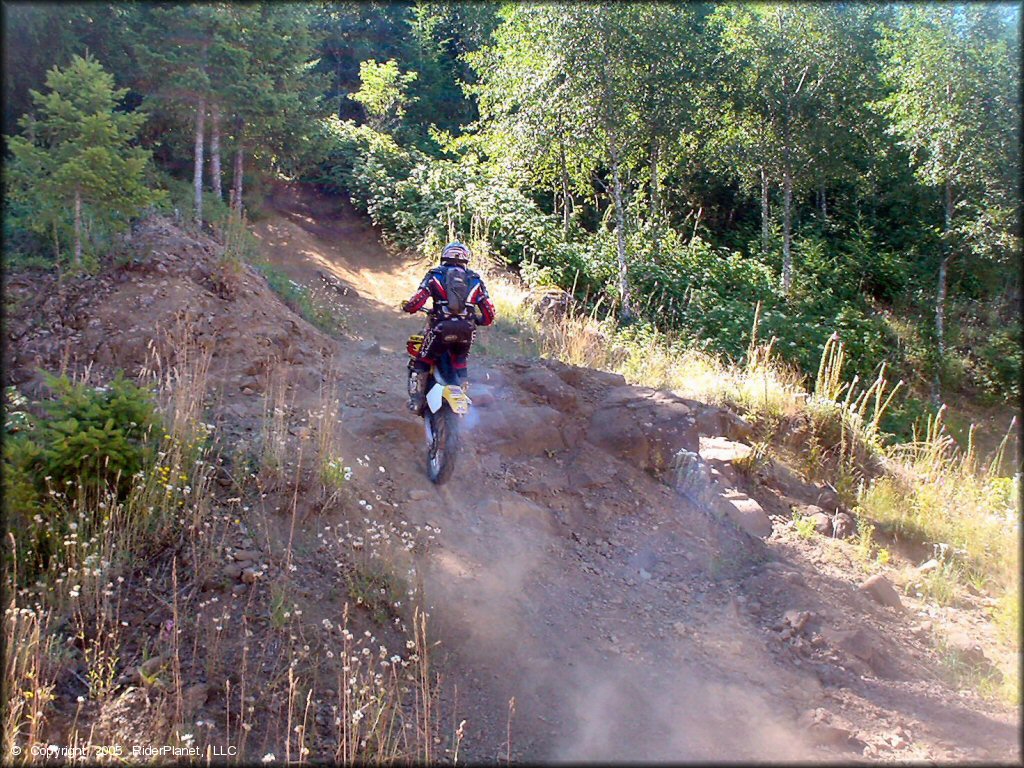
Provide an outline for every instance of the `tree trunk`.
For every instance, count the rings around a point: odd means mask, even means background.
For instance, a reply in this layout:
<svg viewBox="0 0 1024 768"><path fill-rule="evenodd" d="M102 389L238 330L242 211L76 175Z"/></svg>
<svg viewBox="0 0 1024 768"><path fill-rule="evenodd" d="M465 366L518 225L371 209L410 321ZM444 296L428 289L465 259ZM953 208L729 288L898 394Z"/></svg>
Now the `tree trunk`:
<svg viewBox="0 0 1024 768"><path fill-rule="evenodd" d="M220 113L219 106L215 102L211 108L211 129L210 158L211 182L213 193L218 201L223 201L222 186L222 180L220 136Z"/></svg>
<svg viewBox="0 0 1024 768"><path fill-rule="evenodd" d="M657 222L660 212L659 166L660 154L660 147L657 136L652 136L649 150L650 158L650 173L651 177L650 190L650 212L651 222Z"/></svg>
<svg viewBox="0 0 1024 768"><path fill-rule="evenodd" d="M567 163L565 153L564 141L560 137L559 146L559 154L562 198L563 232L568 237L570 220L569 215L569 182L567 168Z"/></svg>
<svg viewBox="0 0 1024 768"><path fill-rule="evenodd" d="M231 194L231 208L242 211L243 179L244 145L240 142L235 155L233 175L233 184Z"/></svg>
<svg viewBox="0 0 1024 768"><path fill-rule="evenodd" d="M626 256L625 227L625 220L622 196L622 188L620 174L619 151L613 140L610 149L613 179L613 199L615 211L617 238L617 252L619 271L619 286L622 299L622 305L620 313L620 320L627 320L632 318L633 314Z"/></svg>
<svg viewBox="0 0 1024 768"><path fill-rule="evenodd" d="M944 189L944 233L946 240L945 246L946 252L941 260L939 265L936 294L935 313L935 323L938 361L932 388L932 400L937 406L941 400L941 371L943 366L945 354L944 321L944 307L947 291L947 275L949 262L952 257L952 245L949 239L951 235L953 211L952 183L946 182Z"/></svg>
<svg viewBox="0 0 1024 768"><path fill-rule="evenodd" d="M769 193L768 178L766 170L763 166L760 170L761 174L761 229L762 251L767 253L769 246L770 233L769 208Z"/></svg>
<svg viewBox="0 0 1024 768"><path fill-rule="evenodd" d="M783 214L783 254L782 277L782 290L784 294L788 294L791 288L792 278L791 233L792 182L791 172L787 162L783 174L784 209Z"/></svg>
<svg viewBox="0 0 1024 768"><path fill-rule="evenodd" d="M194 211L195 221L198 226L202 226L202 190L204 147L204 131L206 104L205 97L201 97L198 102L197 107L195 130L194 171Z"/></svg>
<svg viewBox="0 0 1024 768"><path fill-rule="evenodd" d="M81 231L82 227L81 204L81 195L80 190L76 189L74 201L74 264L80 267L82 258L82 242Z"/></svg>

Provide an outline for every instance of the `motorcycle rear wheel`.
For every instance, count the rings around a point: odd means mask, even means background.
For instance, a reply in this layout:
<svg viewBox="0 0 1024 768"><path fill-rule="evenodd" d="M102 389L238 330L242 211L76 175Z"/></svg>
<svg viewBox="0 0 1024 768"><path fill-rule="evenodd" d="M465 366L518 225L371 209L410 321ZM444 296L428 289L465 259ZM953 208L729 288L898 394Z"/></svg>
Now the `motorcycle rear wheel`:
<svg viewBox="0 0 1024 768"><path fill-rule="evenodd" d="M445 482L453 474L459 443L458 417L445 401L437 412L428 412L427 417L429 421L428 453L427 457L428 475L432 482L439 485Z"/></svg>

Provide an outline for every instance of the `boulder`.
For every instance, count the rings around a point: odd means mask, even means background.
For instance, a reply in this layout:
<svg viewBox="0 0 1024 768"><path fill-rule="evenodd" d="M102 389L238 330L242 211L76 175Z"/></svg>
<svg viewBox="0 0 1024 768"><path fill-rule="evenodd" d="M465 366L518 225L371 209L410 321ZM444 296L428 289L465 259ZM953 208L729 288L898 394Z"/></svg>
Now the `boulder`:
<svg viewBox="0 0 1024 768"><path fill-rule="evenodd" d="M502 453L509 455L537 455L542 452L561 450L566 447L560 428L562 418L559 412L548 406L529 406L509 404L498 408L481 409L478 429L487 435L492 445L501 446Z"/></svg>
<svg viewBox="0 0 1024 768"><path fill-rule="evenodd" d="M850 630L845 630L829 627L821 629L821 635L829 645L858 661L864 663L871 672L880 677L895 678L894 662L889 652L885 649L883 638L874 631L863 627Z"/></svg>
<svg viewBox="0 0 1024 768"><path fill-rule="evenodd" d="M749 441L753 436L753 426L747 421L730 410L701 404L696 409L696 425L701 435L714 437L721 436L738 441ZM692 404L697 401L688 401Z"/></svg>
<svg viewBox="0 0 1024 768"><path fill-rule="evenodd" d="M732 463L739 459L744 459L752 453L751 447L720 436L710 437L700 436L699 441L701 458L708 464L712 476L725 486L733 486L737 481L736 471Z"/></svg>
<svg viewBox="0 0 1024 768"><path fill-rule="evenodd" d="M554 373L568 385L574 388L579 388L586 377L590 376L591 370L567 364L557 360L551 359L544 359L541 363L543 366ZM625 383L623 378L621 383Z"/></svg>
<svg viewBox="0 0 1024 768"><path fill-rule="evenodd" d="M759 538L766 538L771 534L772 530L771 520L757 501L741 492L732 490L718 497L715 502L715 506L718 512L732 521L736 526L750 535Z"/></svg>
<svg viewBox="0 0 1024 768"><path fill-rule="evenodd" d="M564 413L578 408L579 399L575 390L569 386L555 373L542 366L533 366L516 379L516 383L523 389L558 409Z"/></svg>
<svg viewBox="0 0 1024 768"><path fill-rule="evenodd" d="M852 535L856 532L856 522L852 515L846 512L838 512L831 518L832 534L834 538L846 538Z"/></svg>
<svg viewBox="0 0 1024 768"><path fill-rule="evenodd" d="M800 725L812 740L819 745L835 747L842 749L860 752L867 744L856 737L852 725L847 721L823 708L816 708L803 713L798 721Z"/></svg>
<svg viewBox="0 0 1024 768"><path fill-rule="evenodd" d="M815 531L823 536L832 536L833 532L832 518L820 507L813 505L800 504L793 507L793 511L802 517L814 520Z"/></svg>
<svg viewBox="0 0 1024 768"><path fill-rule="evenodd" d="M698 453L682 449L674 457L673 468L675 473L674 480L674 486L678 492L689 498L698 504L704 505L709 503L714 493L710 471L706 464Z"/></svg>
<svg viewBox="0 0 1024 768"><path fill-rule="evenodd" d="M901 610L903 609L903 605L898 593L886 577L880 574L875 574L859 585L859 589L863 592L867 593L872 599L881 604L890 607Z"/></svg>
<svg viewBox="0 0 1024 768"><path fill-rule="evenodd" d="M819 534L828 537L832 536L833 530L832 520L826 513L820 511L813 514L810 518L814 521L815 531Z"/></svg>
<svg viewBox="0 0 1024 768"><path fill-rule="evenodd" d="M676 456L680 450L698 452L699 440L690 408L673 395L639 387L620 387L609 391L591 418L586 433L587 441L640 468L658 475L674 466Z"/></svg>

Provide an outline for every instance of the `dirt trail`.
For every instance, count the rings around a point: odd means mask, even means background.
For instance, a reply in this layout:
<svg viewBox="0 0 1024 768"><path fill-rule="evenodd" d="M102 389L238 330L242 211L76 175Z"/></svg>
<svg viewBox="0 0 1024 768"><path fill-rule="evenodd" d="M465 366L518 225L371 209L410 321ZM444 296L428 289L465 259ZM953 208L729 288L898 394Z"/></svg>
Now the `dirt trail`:
<svg viewBox="0 0 1024 768"><path fill-rule="evenodd" d="M636 466L574 439L572 418L600 410L614 383L595 376L570 386L571 373L535 362L472 358L470 379L489 386L497 398L489 407L474 409L456 475L439 489L424 477L420 424L404 411L405 339L422 321L399 312L395 305L413 292L426 267L390 256L356 214L308 191L283 186L270 199L265 217L254 228L267 258L300 283L320 287L324 272L343 282L336 299L349 320L335 359L341 363L342 423L359 437L348 450L386 468L376 490L395 516L441 529L423 567L424 591L440 653L447 716L468 720L461 756L469 760L531 760L848 760L854 757L1002 760L1019 757L1016 713L956 694L937 682L910 630L911 619L872 604L832 569L815 567L793 541L775 536L762 543L715 519ZM790 608L809 611L811 625L832 630L837 647L856 634L869 648L835 653L831 659L780 640L776 625ZM568 419L548 444L542 423L548 411ZM807 719L811 710L825 710L824 723ZM532 448L515 440L519 428ZM555 406L543 412L532 399ZM363 349L375 339L380 353ZM492 445L493 431L506 437Z"/></svg>

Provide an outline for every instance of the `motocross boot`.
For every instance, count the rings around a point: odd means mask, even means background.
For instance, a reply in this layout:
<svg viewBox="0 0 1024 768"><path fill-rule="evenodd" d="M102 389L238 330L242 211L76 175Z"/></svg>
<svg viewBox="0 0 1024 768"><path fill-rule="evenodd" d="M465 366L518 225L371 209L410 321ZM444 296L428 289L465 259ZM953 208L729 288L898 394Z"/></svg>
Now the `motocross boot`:
<svg viewBox="0 0 1024 768"><path fill-rule="evenodd" d="M428 372L414 369L410 369L408 381L408 390L409 398L408 407L411 412L418 414L421 412L425 402L425 394L428 378Z"/></svg>

